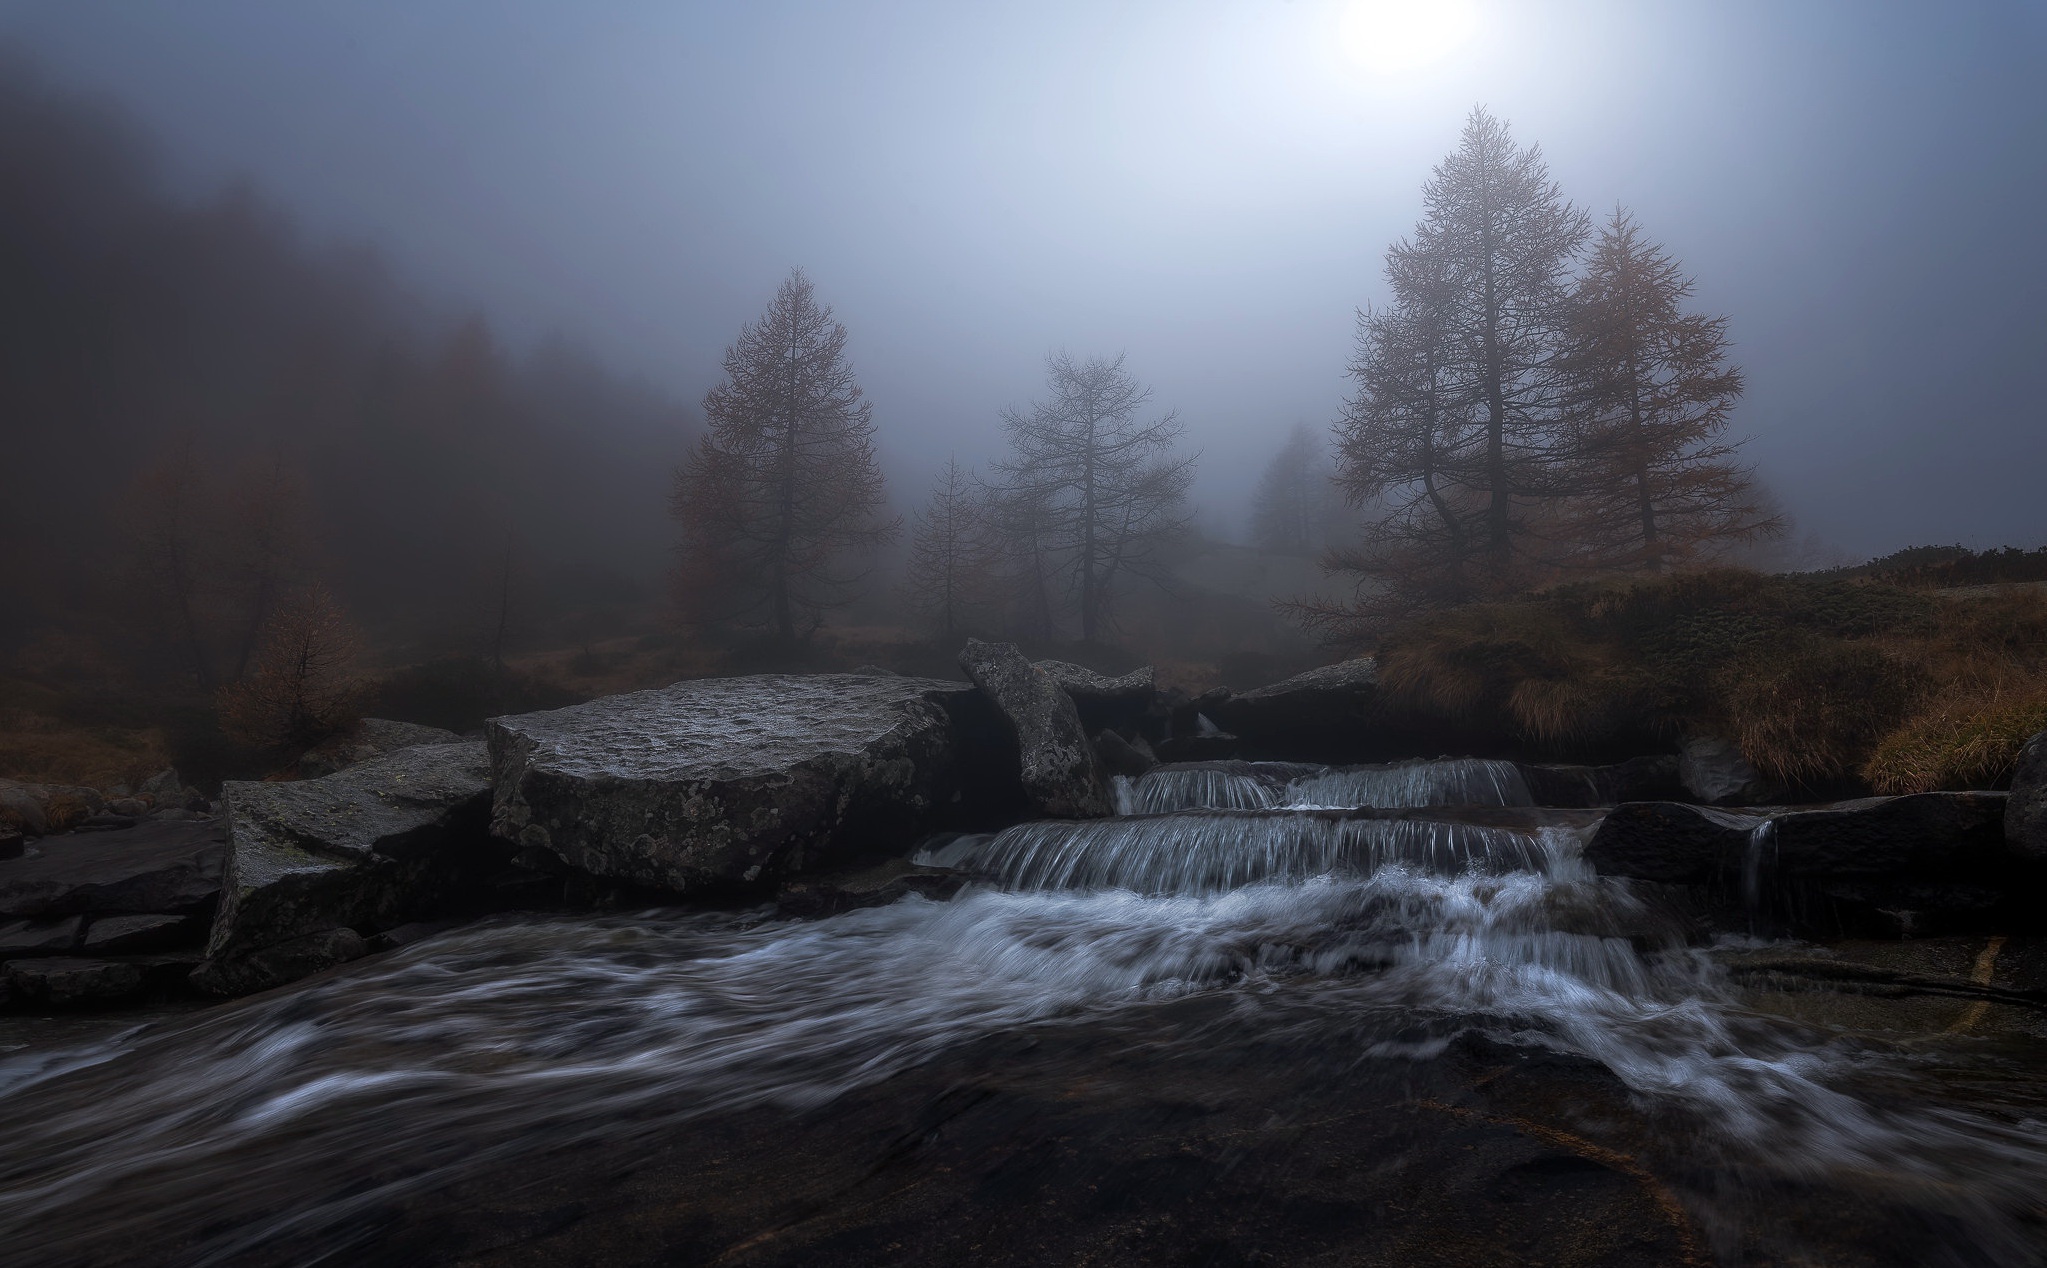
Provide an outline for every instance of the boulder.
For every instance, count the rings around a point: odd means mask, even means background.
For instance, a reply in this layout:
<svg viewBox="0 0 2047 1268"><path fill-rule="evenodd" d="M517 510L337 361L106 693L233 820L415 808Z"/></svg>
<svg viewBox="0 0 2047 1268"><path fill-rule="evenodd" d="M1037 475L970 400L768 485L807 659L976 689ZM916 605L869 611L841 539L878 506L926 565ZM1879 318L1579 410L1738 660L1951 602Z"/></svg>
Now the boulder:
<svg viewBox="0 0 2047 1268"><path fill-rule="evenodd" d="M365 718L349 731L329 739L309 750L297 760L296 769L302 779L320 778L411 747L461 743L463 739L454 732L434 727L383 719Z"/></svg>
<svg viewBox="0 0 2047 1268"><path fill-rule="evenodd" d="M286 952L264 958L266 949L325 938L342 929L360 945L361 935L474 903L509 851L487 837L490 792L488 755L482 742L412 747L317 780L226 784L223 791L231 847L219 908L195 984L218 993L237 993L253 981L275 986L293 966L317 960Z"/></svg>
<svg viewBox="0 0 2047 1268"><path fill-rule="evenodd" d="M2031 737L2021 748L2013 772L2002 832L2009 847L2019 857L2035 860L2047 860L2047 731Z"/></svg>
<svg viewBox="0 0 2047 1268"><path fill-rule="evenodd" d="M122 797L111 800L107 805L106 813L132 820L148 814L152 808L148 802L136 797Z"/></svg>
<svg viewBox="0 0 2047 1268"><path fill-rule="evenodd" d="M1073 663L1049 659L1034 662L1035 667L1046 673L1072 700L1085 728L1092 733L1106 729L1135 730L1142 726L1158 697L1154 668L1147 666L1118 677L1108 677Z"/></svg>
<svg viewBox="0 0 2047 1268"><path fill-rule="evenodd" d="M492 719L487 730L494 790L492 832L521 847L546 850L581 871L678 892L711 886L766 885L793 874L906 844L950 815L967 790L955 712L976 694L964 684L910 676L763 675L690 681L549 711Z"/></svg>
<svg viewBox="0 0 2047 1268"><path fill-rule="evenodd" d="M1815 807L1736 810L1668 802L1625 803L1607 815L1585 849L1586 858L1603 874L1676 884L1795 885L1837 901L1868 909L1971 913L1985 911L2007 900L2028 908L2039 879L2006 853L2001 835L2007 795L1990 791L1867 798Z"/></svg>
<svg viewBox="0 0 2047 1268"><path fill-rule="evenodd" d="M24 857L26 850L25 836L20 829L0 822L0 862Z"/></svg>
<svg viewBox="0 0 2047 1268"><path fill-rule="evenodd" d="M1680 750L1677 777L1692 799L1707 805L1753 805L1767 803L1782 797L1782 790L1763 778L1731 742L1710 736L1695 736L1685 741Z"/></svg>
<svg viewBox="0 0 2047 1268"><path fill-rule="evenodd" d="M1018 741L1022 785L1035 815L1058 818L1101 818L1113 813L1113 803L1074 702L1045 671L1031 664L1014 644L970 640L958 656L962 668L1007 719Z"/></svg>
<svg viewBox="0 0 2047 1268"><path fill-rule="evenodd" d="M14 781L0 780L0 822L30 836L43 836L49 832L49 824L39 786L22 784Z"/></svg>
<svg viewBox="0 0 2047 1268"><path fill-rule="evenodd" d="M1362 735L1374 726L1379 712L1378 671L1374 658L1358 658L1311 670L1271 685L1223 698L1202 711L1223 729L1239 737L1260 755L1340 761L1362 750Z"/></svg>
<svg viewBox="0 0 2047 1268"><path fill-rule="evenodd" d="M0 917L17 918L99 913L205 913L217 899L227 850L225 825L215 821L171 822L146 821L129 828L72 837L45 838L39 857L0 862Z"/></svg>

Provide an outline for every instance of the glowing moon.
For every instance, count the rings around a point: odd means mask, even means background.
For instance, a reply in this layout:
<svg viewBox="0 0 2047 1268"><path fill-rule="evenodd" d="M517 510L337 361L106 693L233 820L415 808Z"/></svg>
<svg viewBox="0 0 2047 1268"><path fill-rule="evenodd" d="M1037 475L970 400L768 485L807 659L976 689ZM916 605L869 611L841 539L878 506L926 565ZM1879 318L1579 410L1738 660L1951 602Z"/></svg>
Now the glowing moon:
<svg viewBox="0 0 2047 1268"><path fill-rule="evenodd" d="M1359 66L1378 73L1396 73L1422 69L1446 57L1469 39L1479 23L1474 0L1348 0L1339 17L1338 42L1345 55Z"/></svg>

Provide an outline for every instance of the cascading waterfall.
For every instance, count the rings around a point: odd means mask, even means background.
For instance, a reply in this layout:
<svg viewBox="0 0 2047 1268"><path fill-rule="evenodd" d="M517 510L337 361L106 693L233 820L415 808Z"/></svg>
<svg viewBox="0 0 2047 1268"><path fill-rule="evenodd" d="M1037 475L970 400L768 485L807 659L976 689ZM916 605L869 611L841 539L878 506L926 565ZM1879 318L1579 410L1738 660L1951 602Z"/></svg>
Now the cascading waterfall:
<svg viewBox="0 0 2047 1268"><path fill-rule="evenodd" d="M1513 762L1470 758L1407 762L1380 766L1326 767L1288 763L1215 762L1160 767L1136 778L1117 776L1115 782L1117 807L1124 816L1206 808L1251 809L1286 807L1381 808L1419 808L1467 805L1528 806L1534 802L1519 768Z"/></svg>
<svg viewBox="0 0 2047 1268"><path fill-rule="evenodd" d="M226 1262L279 1239L320 1240L337 1252L371 1234L379 1206L562 1143L650 1139L697 1115L755 1105L813 1106L997 1029L1072 1024L1188 991L1241 991L1247 1007L1322 1010L1389 1021L1360 1057L1429 1057L1463 1028L1599 1059L1639 1095L1695 1114L1724 1139L1794 1176L1869 1166L2022 1201L2047 1179L2047 1142L2033 1123L1886 1111L1835 1086L1862 1059L1846 1048L1746 1013L1709 957L1687 943L1685 926L1627 883L1600 879L1581 856L1583 828L1544 825L1537 811L1517 829L1409 815L1274 806L1420 804L1455 793L1486 805L1527 804L1511 764L1468 762L1341 770L1245 765L1159 772L1122 790L1137 805L1206 795L1211 806L1089 822L1040 822L949 842L924 858L978 878L950 902L916 898L811 923L658 911L630 917L501 919L454 931L277 998L258 998L77 1050L0 1059L0 1239L13 1263L89 1262L151 1239L193 1247L190 1262ZM1766 838L1758 837L1746 888L1760 890ZM1243 805L1253 784L1281 799Z"/></svg>

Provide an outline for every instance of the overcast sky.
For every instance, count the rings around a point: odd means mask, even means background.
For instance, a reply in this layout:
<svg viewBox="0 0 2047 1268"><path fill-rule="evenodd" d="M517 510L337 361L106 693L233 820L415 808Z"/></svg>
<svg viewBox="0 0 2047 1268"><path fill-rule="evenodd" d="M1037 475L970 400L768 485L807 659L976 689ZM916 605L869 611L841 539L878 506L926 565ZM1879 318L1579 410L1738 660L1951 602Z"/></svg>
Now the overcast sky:
<svg viewBox="0 0 2047 1268"><path fill-rule="evenodd" d="M702 5L666 0L0 0L0 36L30 50L55 79L122 99L162 138L179 181L196 192L243 174L295 211L313 233L375 240L434 303L482 309L517 341L557 330L693 401L716 379L721 351L798 264L847 325L891 473L913 497L948 451L978 462L996 447L996 411L1037 391L1046 351L1123 352L1204 453L1197 492L1215 525L1235 528L1255 469L1296 419L1326 425L1340 406L1355 307L1383 299L1382 253L1419 215L1419 187L1480 101L1544 150L1570 198L1599 212L1623 202L1697 276L1700 307L1728 314L1749 389L1734 426L1802 529L1858 557L1925 542L2041 545L2047 535L2047 7L2039 0L1472 1L1463 31L1401 33L1429 5L1326 0Z"/></svg>

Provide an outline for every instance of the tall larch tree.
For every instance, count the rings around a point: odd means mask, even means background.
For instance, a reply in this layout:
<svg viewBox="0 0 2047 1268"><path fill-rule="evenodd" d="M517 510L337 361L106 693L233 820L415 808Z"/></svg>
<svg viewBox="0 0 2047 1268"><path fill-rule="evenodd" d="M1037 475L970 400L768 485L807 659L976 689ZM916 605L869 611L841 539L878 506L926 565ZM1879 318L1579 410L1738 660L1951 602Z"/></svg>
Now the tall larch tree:
<svg viewBox="0 0 2047 1268"><path fill-rule="evenodd" d="M1727 319L1683 312L1694 286L1677 261L1645 237L1626 210L1617 209L1597 238L1576 289L1571 346L1565 360L1571 392L1580 472L1571 533L1595 566L1661 570L1723 544L1781 532L1781 522L1755 488L1752 469L1736 461L1737 444L1724 439L1731 411L1743 389L1741 374L1728 361Z"/></svg>
<svg viewBox="0 0 2047 1268"><path fill-rule="evenodd" d="M1260 548L1279 553L1309 556L1319 553L1329 542L1337 510L1337 495L1328 461L1326 437L1298 422L1265 466L1252 500L1251 537Z"/></svg>
<svg viewBox="0 0 2047 1268"><path fill-rule="evenodd" d="M813 632L828 609L850 601L862 572L852 566L863 553L893 538L901 522L884 514L884 479L875 457L870 410L845 356L846 330L815 298L812 285L800 270L793 270L760 320L744 329L724 357L724 380L705 397L706 435L678 472L670 507L683 528L677 576L677 598L692 621L731 620L768 629L785 642Z"/></svg>
<svg viewBox="0 0 2047 1268"><path fill-rule="evenodd" d="M1043 538L1070 583L1084 642L1097 643L1110 627L1110 612L1117 586L1125 578L1163 580L1162 547L1186 526L1185 496L1193 475L1194 456L1176 452L1182 428L1172 411L1146 421L1139 418L1151 392L1124 369L1123 357L1079 361L1060 351L1047 358L1049 396L1025 410L1009 409L1002 416L1012 452L997 465L1006 494L1017 504L1042 510Z"/></svg>
<svg viewBox="0 0 2047 1268"><path fill-rule="evenodd" d="M1481 107L1469 116L1457 149L1440 164L1423 188L1424 216L1412 237L1390 248L1387 267L1397 310L1440 305L1437 354L1444 379L1464 391L1477 434L1456 481L1483 497L1478 538L1490 588L1507 589L1525 579L1519 563L1538 547L1518 541L1527 525L1517 522L1517 504L1539 504L1562 493L1567 463L1559 425L1561 392L1556 364L1570 310L1570 269L1589 232L1586 215L1565 201L1538 148L1517 146L1506 125ZM1426 296L1408 293L1415 285L1429 289Z"/></svg>

